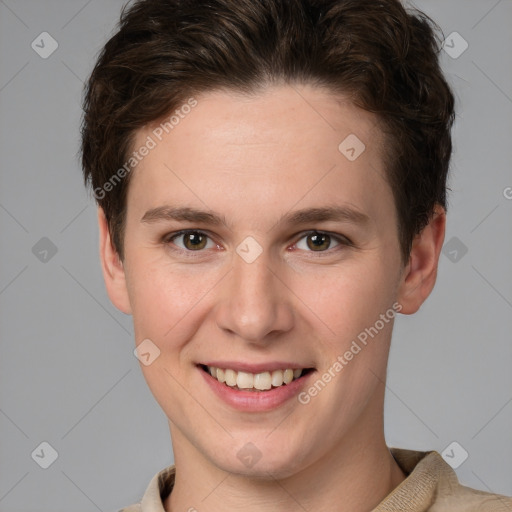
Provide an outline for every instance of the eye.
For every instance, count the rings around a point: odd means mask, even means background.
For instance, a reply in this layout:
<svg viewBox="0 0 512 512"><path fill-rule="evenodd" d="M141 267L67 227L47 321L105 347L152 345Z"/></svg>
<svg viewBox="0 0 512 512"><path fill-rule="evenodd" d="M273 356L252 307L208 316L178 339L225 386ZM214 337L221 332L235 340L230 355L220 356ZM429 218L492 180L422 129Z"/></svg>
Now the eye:
<svg viewBox="0 0 512 512"><path fill-rule="evenodd" d="M298 248L302 250L317 252L323 252L341 245L345 245L346 246L351 245L350 241L340 236L334 236L324 232L313 231L304 235L295 245ZM301 241L306 240L305 244ZM332 246L333 241L336 245Z"/></svg>
<svg viewBox="0 0 512 512"><path fill-rule="evenodd" d="M216 245L205 233L195 230L185 230L167 237L166 236L165 243L171 243L171 242L179 248L186 251L197 252L202 250L202 249L215 247ZM181 245L175 241L181 239L182 239L182 245ZM208 247L208 240L210 244Z"/></svg>

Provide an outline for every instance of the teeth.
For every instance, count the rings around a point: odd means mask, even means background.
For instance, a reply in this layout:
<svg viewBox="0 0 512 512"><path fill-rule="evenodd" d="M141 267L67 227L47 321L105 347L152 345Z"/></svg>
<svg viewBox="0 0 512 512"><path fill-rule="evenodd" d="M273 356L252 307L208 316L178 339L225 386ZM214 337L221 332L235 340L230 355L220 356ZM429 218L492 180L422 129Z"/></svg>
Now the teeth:
<svg viewBox="0 0 512 512"><path fill-rule="evenodd" d="M293 379L294 375L293 374L293 370L289 369L286 369L283 374L283 378L284 384L286 384L290 383Z"/></svg>
<svg viewBox="0 0 512 512"><path fill-rule="evenodd" d="M281 370L277 370L272 372L271 380L271 384L276 387L283 385L283 373Z"/></svg>
<svg viewBox="0 0 512 512"><path fill-rule="evenodd" d="M226 380L225 375L225 371L221 369L217 369L216 372L216 377L219 382L224 383ZM215 375L214 376L215 378Z"/></svg>
<svg viewBox="0 0 512 512"><path fill-rule="evenodd" d="M236 387L248 390L254 389L262 391L288 384L302 375L303 369L293 369L275 370L271 372L267 371L256 374L240 371L238 372L231 369L224 369L207 366L209 374L214 378L230 387Z"/></svg>
<svg viewBox="0 0 512 512"><path fill-rule="evenodd" d="M240 371L239 373L238 371L236 382L238 387L241 388L245 389L249 389L253 388L254 380L254 376L253 374Z"/></svg>
<svg viewBox="0 0 512 512"><path fill-rule="evenodd" d="M268 372L265 372L254 375L254 383L253 385L255 389L260 390L267 390L271 389L272 386L270 373Z"/></svg>
<svg viewBox="0 0 512 512"><path fill-rule="evenodd" d="M227 386L233 387L237 385L237 373L233 370L229 369L225 369L225 382Z"/></svg>

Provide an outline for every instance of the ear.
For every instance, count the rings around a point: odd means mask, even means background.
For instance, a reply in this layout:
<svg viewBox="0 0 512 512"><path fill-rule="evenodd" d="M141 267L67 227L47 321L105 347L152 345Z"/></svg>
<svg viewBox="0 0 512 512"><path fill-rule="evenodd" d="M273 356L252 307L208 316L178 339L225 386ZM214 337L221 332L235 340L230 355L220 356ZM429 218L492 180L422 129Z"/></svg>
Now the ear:
<svg viewBox="0 0 512 512"><path fill-rule="evenodd" d="M113 246L110 235L106 218L102 208L98 206L98 216L100 257L103 275L108 295L112 303L121 311L126 314L132 314L126 282L125 270L117 252Z"/></svg>
<svg viewBox="0 0 512 512"><path fill-rule="evenodd" d="M446 218L445 210L438 204L429 223L414 239L409 260L404 270L399 288L398 301L402 306L401 314L412 314L417 311L430 294L436 281L439 258L445 236Z"/></svg>

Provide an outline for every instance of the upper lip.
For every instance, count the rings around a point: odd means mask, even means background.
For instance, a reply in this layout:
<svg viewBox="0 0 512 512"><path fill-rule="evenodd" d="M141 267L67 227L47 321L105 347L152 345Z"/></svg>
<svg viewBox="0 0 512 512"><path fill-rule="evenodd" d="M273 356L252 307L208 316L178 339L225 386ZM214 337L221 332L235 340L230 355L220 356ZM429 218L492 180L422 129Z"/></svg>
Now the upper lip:
<svg viewBox="0 0 512 512"><path fill-rule="evenodd" d="M223 369L229 369L256 374L268 371L291 369L308 369L313 367L293 362L285 362L275 361L264 363L249 363L237 361L209 361L204 363L199 363L202 365Z"/></svg>

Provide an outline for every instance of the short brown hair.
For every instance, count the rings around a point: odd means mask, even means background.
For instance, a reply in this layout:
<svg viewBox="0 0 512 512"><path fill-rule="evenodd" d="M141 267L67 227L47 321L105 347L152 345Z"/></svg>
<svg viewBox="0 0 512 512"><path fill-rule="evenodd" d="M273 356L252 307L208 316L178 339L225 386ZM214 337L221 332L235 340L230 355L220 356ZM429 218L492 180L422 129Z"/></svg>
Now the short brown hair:
<svg viewBox="0 0 512 512"><path fill-rule="evenodd" d="M428 223L437 203L446 208L446 180L452 148L450 132L454 116L454 98L438 64L440 45L435 24L420 11L406 11L398 0L138 0L122 11L118 30L105 45L86 85L82 129L82 164L85 183L91 183L98 203L104 210L115 249L122 260L127 191L130 174L125 172L115 186L106 187L116 171L126 164L137 130L164 117L194 94L222 88L250 93L262 86L274 83L306 83L326 87L336 93L349 94L356 106L376 114L387 137L386 170L397 208L399 240L404 261L408 260L413 239Z"/></svg>

